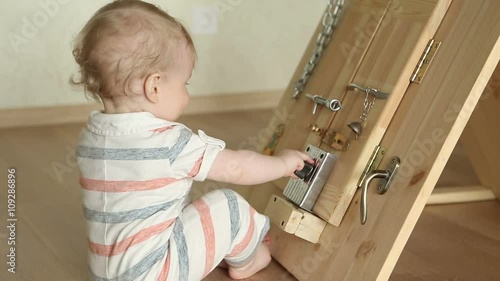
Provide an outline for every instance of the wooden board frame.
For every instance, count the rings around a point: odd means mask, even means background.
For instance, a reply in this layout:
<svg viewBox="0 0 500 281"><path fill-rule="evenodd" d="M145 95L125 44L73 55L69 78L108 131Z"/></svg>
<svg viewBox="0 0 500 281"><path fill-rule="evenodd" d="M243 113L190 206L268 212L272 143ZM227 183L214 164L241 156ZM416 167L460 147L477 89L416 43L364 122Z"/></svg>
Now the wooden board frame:
<svg viewBox="0 0 500 281"><path fill-rule="evenodd" d="M500 177L498 171L500 164L500 158L497 157L500 155L500 128L498 125L500 122L500 62L496 68L471 118L462 135L461 140L465 150L470 159L481 184L493 191L497 199L500 200Z"/></svg>
<svg viewBox="0 0 500 281"><path fill-rule="evenodd" d="M493 200L497 198L490 188L482 186L451 186L449 187L435 187L429 199L426 204L428 205L449 204L464 203Z"/></svg>
<svg viewBox="0 0 500 281"><path fill-rule="evenodd" d="M342 165L338 165L331 175L313 209L314 213L336 226L340 224L357 190L358 182L374 149L380 142L409 84L409 79L428 42L434 35L450 4L451 0L421 0L416 2L408 0L399 0L390 2L388 11L385 15L365 57L352 81L357 84L377 88L390 94L389 100L377 100L369 115L367 123L359 141L353 141L348 151L340 153L336 150L335 154L340 158ZM328 127L348 135L350 129L345 125L353 121L358 121L365 96L360 92L347 91L343 99L346 109L339 112L330 121ZM327 150L327 144L320 147Z"/></svg>
<svg viewBox="0 0 500 281"><path fill-rule="evenodd" d="M409 83L409 78L429 40L433 36L447 9L451 0L356 0L350 0L344 9L342 21L303 93L297 100L291 98L295 81L301 75L302 67L298 68L278 107L287 117L285 132L279 141L275 151L279 151L285 148L303 150L307 144L312 144L332 153L341 159L342 165L337 165L330 177L314 207L313 212L326 221L334 225L339 225L355 193L357 184L375 146L379 144L396 109ZM345 135L349 133L348 122L358 120L363 103L364 94L347 89L352 82L377 88L391 93L390 100L379 100L370 114L371 118L364 130L361 140L353 143L347 152L337 151L326 145L322 145L322 136L309 130L310 125L317 124L322 128L336 129ZM302 95L306 93L316 94L331 98L336 98L342 101L344 109L336 113L320 107L316 115L312 115L313 102ZM300 65L305 65L314 46L316 36L312 38L311 43ZM281 179L273 183L282 190L286 185L288 179ZM279 124L276 120L271 120L268 129L274 132ZM358 41L360 36L364 41L361 45Z"/></svg>
<svg viewBox="0 0 500 281"><path fill-rule="evenodd" d="M388 192L380 197L372 188L369 192L368 223L362 227L359 222L359 192L349 207L340 226L327 225L319 243L315 245L285 233L275 227L270 228L273 241L273 256L289 271L300 280L387 280L435 185L465 126L500 58L500 23L497 15L500 10L500 2L488 0L469 1L463 0L454 0L437 32L436 36L443 44L422 84L412 84L407 91L382 140L382 145L388 148L387 155L400 157L403 161L397 178ZM281 190L273 184L257 187L248 200L258 208L266 203L271 193Z"/></svg>

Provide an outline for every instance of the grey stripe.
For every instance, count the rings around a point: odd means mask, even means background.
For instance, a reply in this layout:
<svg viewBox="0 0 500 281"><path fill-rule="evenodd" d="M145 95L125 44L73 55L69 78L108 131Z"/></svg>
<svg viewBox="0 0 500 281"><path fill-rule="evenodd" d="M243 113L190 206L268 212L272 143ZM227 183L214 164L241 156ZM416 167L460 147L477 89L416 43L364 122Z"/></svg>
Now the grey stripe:
<svg viewBox="0 0 500 281"><path fill-rule="evenodd" d="M230 213L231 233L231 244L233 243L240 228L240 214L239 210L238 199L234 193L234 191L227 189L221 189L221 190L225 195L228 201L229 213Z"/></svg>
<svg viewBox="0 0 500 281"><path fill-rule="evenodd" d="M104 212L94 211L84 207L84 215L87 220L95 222L104 223L122 223L129 222L141 219L145 219L158 212L166 210L179 200L172 201L157 205L148 207L146 208L120 212Z"/></svg>
<svg viewBox="0 0 500 281"><path fill-rule="evenodd" d="M132 281L136 279L142 275L147 271L148 271L157 263L162 260L165 255L168 249L169 243L167 242L166 244L151 253L138 263L122 274L117 277L110 279L97 276L90 270L90 273L93 281Z"/></svg>
<svg viewBox="0 0 500 281"><path fill-rule="evenodd" d="M81 158L86 158L100 160L157 160L168 159L172 165L179 155L186 146L192 136L192 132L184 128L180 133L180 135L176 142L172 147L144 148L130 148L126 149L108 148L103 148L83 146L78 146L76 152L77 156Z"/></svg>
<svg viewBox="0 0 500 281"><path fill-rule="evenodd" d="M240 267L247 264L254 256L260 245L263 241L266 235L270 228L270 222L268 217L266 216L265 218L266 220L258 240L257 246L249 256L243 259L239 260L232 260L227 263L233 266Z"/></svg>
<svg viewBox="0 0 500 281"><path fill-rule="evenodd" d="M189 277L189 262L188 247L185 238L184 234L184 230L182 222L178 219L175 224L173 231L173 237L175 241L177 248L179 263L179 281L187 281Z"/></svg>
<svg viewBox="0 0 500 281"><path fill-rule="evenodd" d="M179 137L175 145L170 149L169 154L169 158L171 165L175 161L187 144L193 135L192 132L184 128L181 132Z"/></svg>

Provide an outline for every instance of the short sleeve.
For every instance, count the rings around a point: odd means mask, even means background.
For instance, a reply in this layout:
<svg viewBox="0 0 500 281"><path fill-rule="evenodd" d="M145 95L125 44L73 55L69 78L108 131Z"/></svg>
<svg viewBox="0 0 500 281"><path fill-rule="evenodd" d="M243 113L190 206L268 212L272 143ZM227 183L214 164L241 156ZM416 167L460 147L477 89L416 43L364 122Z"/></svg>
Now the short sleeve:
<svg viewBox="0 0 500 281"><path fill-rule="evenodd" d="M203 130L198 130L198 134L190 133L189 135L189 139L175 161L172 165L173 172L178 176L190 178L196 181L204 181L207 177L210 169L218 153L225 148L225 142L219 139L207 136Z"/></svg>

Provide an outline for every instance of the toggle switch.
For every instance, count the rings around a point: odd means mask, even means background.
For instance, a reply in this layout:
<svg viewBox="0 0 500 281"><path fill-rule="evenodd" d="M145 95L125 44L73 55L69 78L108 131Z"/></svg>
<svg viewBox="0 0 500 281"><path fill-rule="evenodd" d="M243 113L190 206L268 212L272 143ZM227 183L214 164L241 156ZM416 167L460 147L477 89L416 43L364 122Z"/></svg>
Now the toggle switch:
<svg viewBox="0 0 500 281"><path fill-rule="evenodd" d="M314 172L315 168L315 164L310 163L306 161L304 161L304 165L305 164L302 170L298 170L294 172L295 175L306 182L308 182L311 178Z"/></svg>
<svg viewBox="0 0 500 281"><path fill-rule="evenodd" d="M284 196L301 208L312 213L312 209L318 198L335 165L337 158L335 155L311 145L307 145L306 152L312 159L316 159L314 164L306 162L303 169L294 173L299 178L291 178L283 192Z"/></svg>

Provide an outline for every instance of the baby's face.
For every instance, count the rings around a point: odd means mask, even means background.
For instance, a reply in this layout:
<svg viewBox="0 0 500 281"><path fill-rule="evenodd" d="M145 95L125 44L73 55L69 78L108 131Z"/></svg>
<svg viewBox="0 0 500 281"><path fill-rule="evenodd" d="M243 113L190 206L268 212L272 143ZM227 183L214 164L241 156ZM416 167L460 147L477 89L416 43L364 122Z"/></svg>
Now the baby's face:
<svg viewBox="0 0 500 281"><path fill-rule="evenodd" d="M190 97L187 88L188 81L191 77L194 66L194 56L188 47L181 47L177 58L176 67L169 71L165 79L161 79L160 94L159 102L155 104L151 110L156 117L171 121L177 120L184 110L188 103Z"/></svg>

